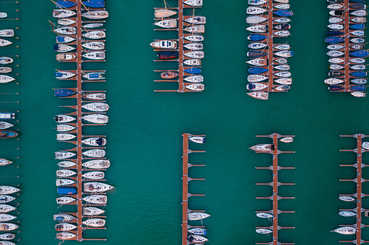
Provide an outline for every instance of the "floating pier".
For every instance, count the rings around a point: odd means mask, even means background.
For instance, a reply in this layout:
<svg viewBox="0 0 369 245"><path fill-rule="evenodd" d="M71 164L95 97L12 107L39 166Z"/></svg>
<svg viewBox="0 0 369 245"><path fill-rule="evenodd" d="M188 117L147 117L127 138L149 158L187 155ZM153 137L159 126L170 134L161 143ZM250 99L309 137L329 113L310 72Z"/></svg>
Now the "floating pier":
<svg viewBox="0 0 369 245"><path fill-rule="evenodd" d="M75 11L75 16L71 19L76 22L67 26L76 27L76 34L66 36L74 38L76 40L65 44L75 47L74 59L59 60L60 62L75 63L75 69L71 70L59 70L56 72L69 72L74 74L74 76L63 80L70 80L74 81L76 86L72 88L56 89L53 91L72 91L73 93L58 97L75 100L75 105L60 106L73 111L64 113L65 116L71 116L76 118L72 123L64 123L62 124L71 126L75 129L65 132L60 133L74 134L75 138L68 140L59 140L59 142L74 144L74 148L61 151L67 153L73 153L73 156L62 158L56 158L59 160L68 161L75 164L74 166L62 168L63 169L76 171L76 176L62 178L74 180L75 184L65 186L75 188L76 193L72 194L63 195L63 197L71 197L76 200L65 205L71 205L76 206L76 210L72 212L63 212L63 214L69 214L75 217L74 221L76 228L68 232L71 237L64 237L58 232L57 239L61 240L92 241L106 241L108 238L91 238L85 237L84 231L89 230L106 230L105 225L101 226L89 226L84 223L85 219L100 218L105 218L105 216L97 215L84 215L83 207L103 207L107 204L94 204L85 202L83 198L94 194L105 195L105 192L85 193L83 185L86 181L97 182L102 182L106 179L85 179L82 174L93 171L105 171L107 168L87 168L83 165L87 160L108 161L104 158L105 154L105 143L101 146L86 146L82 141L87 138L97 138L106 141L106 135L85 135L83 129L88 126L104 126L107 122L107 116L100 110L87 110L84 106L89 103L97 102L106 105L106 90L86 90L83 85L90 83L103 83L107 80L98 78L98 74L103 73L105 74L105 70L88 70L83 68L83 63L98 62L105 62L105 57L97 59L86 59L84 55L92 51L84 47L84 44L95 40L89 40L84 34L91 31L105 31L105 29L89 29L82 27L86 24L99 23L105 24L105 20L92 21L82 15L85 13L96 11L102 11L106 12L105 8L95 7L87 7L82 1L74 0L74 6L70 8L62 8L63 5L57 3L57 8ZM99 150L103 156L98 155L86 156L86 150ZM87 121L84 117L89 115L96 115L95 121L90 123L83 123ZM85 77L84 74L97 74L96 78ZM101 37L96 41L105 42ZM106 122L102 121L101 117L106 117ZM104 47L103 52L106 52ZM96 95L97 97L91 96Z"/></svg>
<svg viewBox="0 0 369 245"><path fill-rule="evenodd" d="M329 66L329 71L328 78L324 81L328 86L328 90L331 92L342 93L349 93L355 97L366 97L366 83L361 80L366 79L367 75L365 65L366 61L362 62L361 59L365 59L369 54L365 49L365 24L366 20L360 20L364 15L357 11L365 11L365 4L352 2L348 0L343 0L341 4L343 8L333 8L334 5L328 3L328 10L330 14L328 29L328 34L326 40L325 40L328 46ZM336 17L343 19L343 21L337 22ZM333 45L339 46L341 48L332 48ZM362 38L362 42L357 41Z"/></svg>
<svg viewBox="0 0 369 245"><path fill-rule="evenodd" d="M279 231L289 229L295 229L295 227L289 226L281 226L279 223L279 214L284 213L295 213L295 211L280 210L278 204L279 200L286 199L296 199L292 196L279 196L279 186L294 186L296 183L281 182L279 179L279 171L286 170L294 170L296 167L290 167L280 166L278 158L280 154L294 154L296 151L283 151L278 148L280 142L283 144L292 142L295 136L293 135L281 135L277 133L275 133L268 135L258 135L255 137L262 138L268 138L272 140L272 144L260 144L249 148L257 153L264 154L268 154L272 155L273 161L271 166L256 167L257 170L265 170L272 171L272 182L260 182L255 185L262 186L271 186L273 192L272 196L259 196L255 199L264 200L271 200L273 206L272 210L260 210L256 211L257 217L262 214L267 215L271 215L268 219L271 219L271 226L256 227L257 233L262 234L272 234L272 242L262 243L257 242L256 244L269 244L273 245L288 244L295 244L293 243L288 243L279 241Z"/></svg>
<svg viewBox="0 0 369 245"><path fill-rule="evenodd" d="M274 38L281 38L289 36L290 24L278 21L282 17L289 18L293 13L287 9L279 9L280 4L271 0L267 0L265 4L258 6L249 5L246 11L248 15L246 22L250 25L247 29L251 34L248 36L249 42L247 55L250 59L246 62L249 66L249 76L247 77L248 83L246 87L247 94L253 98L263 100L269 100L269 93L280 92L287 92L291 89L292 80L289 65L287 65L287 58L291 57L293 53L289 51L290 47L283 43L274 42ZM266 21L256 19L265 17ZM261 8L265 10L265 13L261 13ZM260 30L264 26L264 31Z"/></svg>
<svg viewBox="0 0 369 245"><path fill-rule="evenodd" d="M204 28L201 30L200 26L204 26L201 24L184 22L186 18L194 17L195 9L202 7L202 1L198 1L195 5L189 5L188 0L178 0L178 7L170 8L165 5L165 8L155 8L154 11L158 11L164 9L177 11L175 19L177 22L176 27L169 27L155 28L154 31L158 31L177 32L177 37L169 40L177 43L177 47L173 49L153 47L155 52L159 57L159 59L155 59L154 62L163 63L176 63L178 64L177 68L169 69L154 70L154 72L159 74L162 78L154 80L154 82L167 83L178 83L178 89L157 89L153 92L165 92L186 93L201 92L205 89L205 85L203 83L203 77L201 74L201 59L204 57L202 49L198 50L190 50L185 48L185 44L195 44L202 45ZM154 22L165 21L169 21L174 19L173 17L167 17L159 18L155 17ZM170 51L173 57L161 58L160 54ZM171 73L177 75L170 78L163 78L162 73ZM198 39L192 41L188 40L188 36L201 36L202 40ZM185 16L186 9L192 9L192 16ZM188 26L193 28L192 32L188 31ZM194 57L190 57L189 52L193 53ZM203 54L199 57L199 52ZM198 52L196 56L194 53Z"/></svg>
<svg viewBox="0 0 369 245"><path fill-rule="evenodd" d="M340 152L353 152L356 156L355 163L351 164L345 164L347 163L340 164L340 167L352 167L356 169L356 177L353 179L339 179L340 182L352 182L356 184L355 193L340 194L340 197L345 196L353 197L356 200L352 201L356 204L354 208L350 209L340 209L340 211L351 211L355 213L355 218L356 222L353 224L345 224L340 226L351 227L356 228L355 235L355 240L340 240L341 244L342 243L364 244L369 242L364 240L362 233L362 228L369 227L362 223L362 214L367 210L362 207L363 202L363 198L368 195L363 193L363 183L368 180L363 178L363 168L369 166L369 165L363 163L363 153L368 152L368 149L363 148L364 139L369 137L369 135L361 134L354 134L352 135L340 135L340 137L345 138L352 138L356 139L356 147L353 149L341 149Z"/></svg>
<svg viewBox="0 0 369 245"><path fill-rule="evenodd" d="M206 178L193 178L189 177L189 168L194 167L203 167L207 165L201 164L193 164L189 162L190 154L195 153L204 153L207 151L201 150L190 150L190 141L193 144L203 144L201 143L196 143L190 139L193 137L197 137L205 139L206 135L195 135L187 133L183 133L182 136L182 167L183 165L182 174L182 245L186 245L190 244L189 237L188 229L192 227L205 228L203 225L199 225L195 226L191 225L188 218L190 212L204 212L204 210L191 210L189 207L189 198L194 196L201 197L205 196L205 194L194 194L189 192L189 181L204 181Z"/></svg>

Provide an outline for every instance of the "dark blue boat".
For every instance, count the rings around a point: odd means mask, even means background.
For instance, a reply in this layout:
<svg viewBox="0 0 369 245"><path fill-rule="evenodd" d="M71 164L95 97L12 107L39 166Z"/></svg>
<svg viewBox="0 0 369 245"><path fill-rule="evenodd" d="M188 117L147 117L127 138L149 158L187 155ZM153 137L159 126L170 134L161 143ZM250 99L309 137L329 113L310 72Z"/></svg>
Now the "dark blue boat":
<svg viewBox="0 0 369 245"><path fill-rule="evenodd" d="M327 32L327 36L339 36L344 34L344 32L333 30L328 30Z"/></svg>
<svg viewBox="0 0 369 245"><path fill-rule="evenodd" d="M266 56L266 52L257 50L252 50L247 52L247 56L250 57L255 58L262 57Z"/></svg>
<svg viewBox="0 0 369 245"><path fill-rule="evenodd" d="M367 77L367 73L366 72L362 72L358 71L359 72L351 72L350 75L354 77L362 78Z"/></svg>
<svg viewBox="0 0 369 245"><path fill-rule="evenodd" d="M342 90L345 88L341 85L330 85L332 86L328 86L328 90L331 91L337 91Z"/></svg>
<svg viewBox="0 0 369 245"><path fill-rule="evenodd" d="M161 51L157 53L157 54L160 60L161 59L174 59L178 58L178 52L176 51Z"/></svg>
<svg viewBox="0 0 369 245"><path fill-rule="evenodd" d="M352 30L364 30L365 28L365 24L353 24L348 27Z"/></svg>
<svg viewBox="0 0 369 245"><path fill-rule="evenodd" d="M356 51L351 51L350 54L351 57L356 57L363 58L369 56L369 51L365 50L354 50Z"/></svg>
<svg viewBox="0 0 369 245"><path fill-rule="evenodd" d="M278 11L274 11L273 14L281 17L289 17L293 15L293 12L288 10L276 10Z"/></svg>
<svg viewBox="0 0 369 245"><path fill-rule="evenodd" d="M365 4L362 2L357 2L359 3L354 3L350 4L350 9L355 10L365 9Z"/></svg>
<svg viewBox="0 0 369 245"><path fill-rule="evenodd" d="M329 44L335 44L342 43L344 42L344 38L335 36L333 36L325 38L325 42Z"/></svg>
<svg viewBox="0 0 369 245"><path fill-rule="evenodd" d="M76 94L76 92L70 89L55 89L54 92L54 96L59 97L66 97L71 96L75 94Z"/></svg>
<svg viewBox="0 0 369 245"><path fill-rule="evenodd" d="M76 194L77 192L76 188L72 187L57 187L57 194L62 195L69 195Z"/></svg>
<svg viewBox="0 0 369 245"><path fill-rule="evenodd" d="M264 73L268 71L268 69L260 67L252 67L248 69L248 73L251 74L260 74Z"/></svg>
<svg viewBox="0 0 369 245"><path fill-rule="evenodd" d="M188 69L184 69L184 72L191 74L200 74L201 73L201 69L199 68L186 68Z"/></svg>
<svg viewBox="0 0 369 245"><path fill-rule="evenodd" d="M261 41L267 38L266 37L265 35L256 34L252 34L248 36L248 40L253 41Z"/></svg>
<svg viewBox="0 0 369 245"><path fill-rule="evenodd" d="M56 6L60 8L70 8L76 6L76 3L72 1L66 0L57 0L56 2Z"/></svg>
<svg viewBox="0 0 369 245"><path fill-rule="evenodd" d="M83 1L83 3L86 7L97 8L104 8L105 6L105 0L87 0Z"/></svg>
<svg viewBox="0 0 369 245"><path fill-rule="evenodd" d="M365 85L353 85L352 87L351 85L351 90L354 91L365 91L366 87Z"/></svg>

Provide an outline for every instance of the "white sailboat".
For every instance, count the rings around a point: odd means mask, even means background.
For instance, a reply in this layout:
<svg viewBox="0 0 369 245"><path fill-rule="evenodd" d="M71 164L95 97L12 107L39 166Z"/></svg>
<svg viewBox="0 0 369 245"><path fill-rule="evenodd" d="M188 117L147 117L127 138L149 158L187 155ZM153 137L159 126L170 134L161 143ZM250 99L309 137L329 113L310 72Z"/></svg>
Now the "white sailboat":
<svg viewBox="0 0 369 245"><path fill-rule="evenodd" d="M107 204L107 196L105 195L89 195L84 197L83 196L83 200L88 203L92 204L105 205Z"/></svg>
<svg viewBox="0 0 369 245"><path fill-rule="evenodd" d="M106 151L101 149L93 149L89 150L82 152L83 155L91 158L101 158L105 156L106 155Z"/></svg>
<svg viewBox="0 0 369 245"><path fill-rule="evenodd" d="M103 193L114 189L115 188L111 185L105 183L99 182L86 182L83 184L84 188L84 192L89 193Z"/></svg>
<svg viewBox="0 0 369 245"><path fill-rule="evenodd" d="M101 159L99 160L92 160L82 163L82 166L87 168L94 169L106 169L110 167L110 161L108 160Z"/></svg>

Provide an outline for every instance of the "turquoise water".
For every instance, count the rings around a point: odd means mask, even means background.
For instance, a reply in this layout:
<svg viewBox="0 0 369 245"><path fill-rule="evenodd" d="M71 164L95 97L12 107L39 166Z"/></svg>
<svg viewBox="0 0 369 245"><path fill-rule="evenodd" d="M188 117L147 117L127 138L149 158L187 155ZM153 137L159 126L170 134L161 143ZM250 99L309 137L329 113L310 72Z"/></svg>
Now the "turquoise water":
<svg viewBox="0 0 369 245"><path fill-rule="evenodd" d="M255 186L255 182L269 181L270 175L254 170L254 166L270 162L268 156L257 155L247 149L250 145L262 142L255 135L276 132L298 135L289 149L297 151L295 155L286 157L286 162L297 167L296 171L282 173L281 180L295 181L298 186L284 189L283 193L297 196L296 200L281 202L281 208L297 210L295 215L282 215L281 225L297 226L297 230L281 232L281 238L287 242L293 241L301 245L337 243L340 237L329 231L345 221L337 216L337 208L341 205L336 199L339 192L350 191L351 184L338 184L337 178L353 176L353 170L339 170L338 165L342 160L353 161L353 154L337 152L341 146L351 146L352 141L339 139L338 134L347 133L368 132L367 113L368 99L359 100L343 94L329 94L323 81L326 76L327 62L323 40L327 18L326 4L318 0L292 2L294 12L292 36L289 40L297 54L291 61L294 82L292 90L286 94L273 94L268 102L254 100L245 95L246 66L245 61L246 44L245 17L246 1L237 0L226 2L219 0L205 1L204 7L196 13L208 16L205 47L206 57L203 65L207 88L203 94L154 94L153 90L159 87L151 81L157 77L150 71L156 68L149 42L161 35L152 31L152 8L161 6L162 1L109 1L107 7L111 14L107 27L108 59L106 66L109 74L107 84L111 122L105 129L109 142L108 151L112 165L107 178L117 189L109 196L107 232L98 235L107 234L108 244L165 245L180 243L181 215L181 133L186 132L207 134L206 153L195 158L208 164L207 168L191 169L191 176L206 177L206 181L191 184L190 191L194 193L206 193L206 197L191 199L190 208L205 208L212 216L206 223L209 229L209 245L229 244L233 245L252 244L261 239L255 233L256 220L254 210L269 206L265 201L255 201L255 196L265 194L271 190ZM52 49L55 36L46 20L51 19L52 3L45 1L36 0L21 2L21 18L19 34L21 38L20 61L20 128L22 135L18 154L10 144L2 143L5 154L21 155L20 169L10 168L4 170L6 176L20 175L24 187L21 202L21 244L57 244L51 215L56 212L55 170L54 151L60 148L55 141L55 125L52 116L62 111L56 107L63 103L52 96L52 88L65 86L54 79L53 74L58 66ZM168 0L168 4L174 6L174 1ZM85 242L92 245L98 242Z"/></svg>

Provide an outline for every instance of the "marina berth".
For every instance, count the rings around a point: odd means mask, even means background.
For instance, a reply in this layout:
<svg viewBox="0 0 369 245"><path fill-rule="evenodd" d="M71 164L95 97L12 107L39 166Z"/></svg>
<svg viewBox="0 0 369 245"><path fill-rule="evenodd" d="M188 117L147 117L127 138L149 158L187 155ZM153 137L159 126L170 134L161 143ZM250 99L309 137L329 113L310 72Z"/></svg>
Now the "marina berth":
<svg viewBox="0 0 369 245"><path fill-rule="evenodd" d="M284 165L280 167L279 158L280 154L291 154L296 153L293 151L279 150L280 145L293 143L294 139L294 135L281 135L277 133L273 133L268 135L257 135L256 137L271 141L271 143L261 143L250 147L250 149L260 154L268 154L272 156L272 163L268 165L260 167L256 167L257 170L272 171L272 182L259 182L255 184L258 186L268 186L272 188L272 195L268 196L257 196L256 199L261 200L266 200L271 201L272 206L272 210L256 210L256 217L264 220L263 222L263 226L256 226L256 233L262 235L269 235L265 236L267 240L263 239L263 243L274 244L288 244L293 243L283 241L278 234L282 231L280 230L295 229L294 227L281 226L279 218L280 214L285 213L295 213L291 210L281 210L279 206L279 201L283 199L293 199L296 197L290 196L282 196L279 191L279 186L292 186L296 184L294 183L281 182L280 171L289 170L293 170L296 168Z"/></svg>

